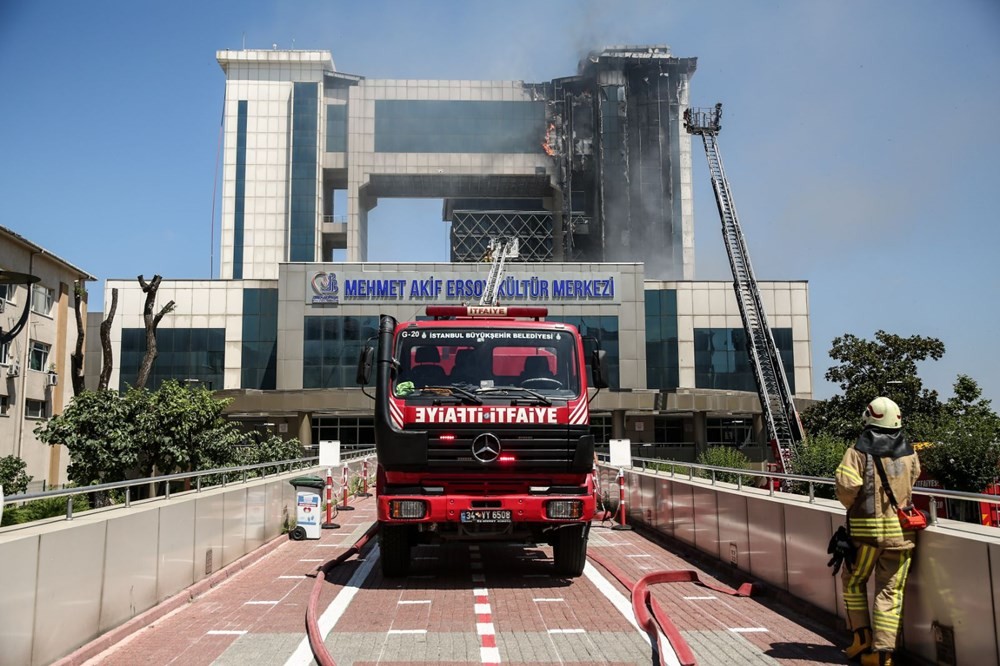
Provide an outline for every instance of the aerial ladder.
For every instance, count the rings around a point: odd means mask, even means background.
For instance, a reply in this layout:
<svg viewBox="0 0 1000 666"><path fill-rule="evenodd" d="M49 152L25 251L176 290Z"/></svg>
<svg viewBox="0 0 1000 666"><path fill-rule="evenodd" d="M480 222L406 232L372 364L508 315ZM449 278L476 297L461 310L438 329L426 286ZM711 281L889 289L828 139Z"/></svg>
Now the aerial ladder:
<svg viewBox="0 0 1000 666"><path fill-rule="evenodd" d="M707 157L714 192L722 224L722 230L734 279L734 288L747 340L747 348L776 465L779 472L787 472L805 435L794 405L782 362L769 327L726 175L718 145L718 134L721 128L721 104L716 104L713 109L689 109L684 112L685 127L688 133L702 136Z"/></svg>
<svg viewBox="0 0 1000 666"><path fill-rule="evenodd" d="M484 290L479 303L480 306L497 306L499 290L502 279L506 260L518 257L519 249L518 239L514 237L509 239L499 238L491 238L484 260L491 260L492 264L489 272Z"/></svg>

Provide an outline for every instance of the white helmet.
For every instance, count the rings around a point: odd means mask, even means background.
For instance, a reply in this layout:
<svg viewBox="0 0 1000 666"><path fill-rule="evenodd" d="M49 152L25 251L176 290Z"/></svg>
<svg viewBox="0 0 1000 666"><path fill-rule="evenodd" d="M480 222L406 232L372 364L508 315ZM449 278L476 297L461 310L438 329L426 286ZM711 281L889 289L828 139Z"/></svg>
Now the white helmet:
<svg viewBox="0 0 1000 666"><path fill-rule="evenodd" d="M891 429L897 429L901 428L901 414L898 405L892 400L886 397L880 396L871 401L867 406L863 416L864 426L876 426Z"/></svg>

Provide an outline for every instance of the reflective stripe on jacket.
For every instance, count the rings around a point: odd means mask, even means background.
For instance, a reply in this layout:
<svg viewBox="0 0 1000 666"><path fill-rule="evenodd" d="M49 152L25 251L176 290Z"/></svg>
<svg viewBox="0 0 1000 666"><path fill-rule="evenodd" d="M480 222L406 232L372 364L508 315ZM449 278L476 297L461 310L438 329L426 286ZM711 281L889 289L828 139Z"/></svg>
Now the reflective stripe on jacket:
<svg viewBox="0 0 1000 666"><path fill-rule="evenodd" d="M901 530L897 514L885 492L871 456L851 447L846 452L840 465L836 471L836 497L847 509L849 531L854 540L890 550L908 550L914 547L914 532ZM912 502L912 488L920 473L920 465L916 453L895 459L885 457L881 458L890 486L899 505L904 506Z"/></svg>

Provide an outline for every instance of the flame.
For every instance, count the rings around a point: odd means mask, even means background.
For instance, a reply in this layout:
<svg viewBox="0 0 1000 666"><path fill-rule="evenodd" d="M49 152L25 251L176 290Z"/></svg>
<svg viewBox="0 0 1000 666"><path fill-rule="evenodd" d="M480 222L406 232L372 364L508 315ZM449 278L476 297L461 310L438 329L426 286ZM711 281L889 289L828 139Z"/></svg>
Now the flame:
<svg viewBox="0 0 1000 666"><path fill-rule="evenodd" d="M548 156L555 156L556 152L550 144L550 139L553 135L555 130L555 124L550 123L547 130L546 134L545 141L541 144L543 149Z"/></svg>

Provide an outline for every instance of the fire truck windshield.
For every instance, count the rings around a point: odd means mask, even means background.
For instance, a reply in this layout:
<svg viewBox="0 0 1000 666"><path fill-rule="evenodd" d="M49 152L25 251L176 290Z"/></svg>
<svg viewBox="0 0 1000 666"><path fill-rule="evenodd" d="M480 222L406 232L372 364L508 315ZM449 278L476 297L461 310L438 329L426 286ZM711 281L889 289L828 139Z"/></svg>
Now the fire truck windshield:
<svg viewBox="0 0 1000 666"><path fill-rule="evenodd" d="M580 362L577 352L577 338L567 330L520 328L414 328L400 331L396 345L399 370L394 388L396 396L407 395L427 387L454 387L486 397L497 398L528 398L533 393L546 399L570 399L580 394ZM505 387L528 390L503 392L495 390Z"/></svg>

